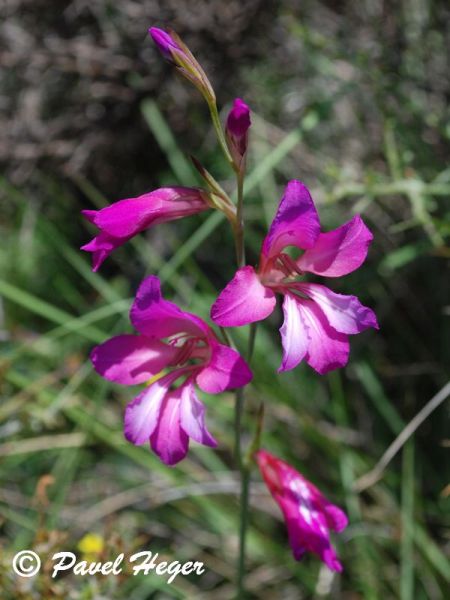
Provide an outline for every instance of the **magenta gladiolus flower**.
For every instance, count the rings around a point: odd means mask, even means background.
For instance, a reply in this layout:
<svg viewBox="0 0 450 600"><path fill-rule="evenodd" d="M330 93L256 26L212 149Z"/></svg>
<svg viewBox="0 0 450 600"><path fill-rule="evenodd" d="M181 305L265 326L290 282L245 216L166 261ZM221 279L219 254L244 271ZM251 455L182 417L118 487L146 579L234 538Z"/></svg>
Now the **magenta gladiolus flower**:
<svg viewBox="0 0 450 600"><path fill-rule="evenodd" d="M345 365L348 360L349 348L348 335L356 334L370 327L378 328L376 317L372 310L362 305L356 297L338 294L319 284L301 281L306 272L327 277L337 277L345 275L357 269L365 260L372 235L358 215L340 227L327 233L321 233L318 215L309 191L303 183L293 180L287 185L274 220L266 237L263 242L258 270L248 265L239 269L212 306L211 315L215 323L222 326L239 326L262 320L271 314L276 304L276 293L283 294L284 323L280 329L283 348L283 358L279 371L291 370L303 360L321 374ZM293 259L285 251L289 245L304 251L299 258Z"/></svg>
<svg viewBox="0 0 450 600"><path fill-rule="evenodd" d="M199 317L183 311L175 304L164 299L161 294L159 278L150 275L141 283L130 312L130 320L140 335L119 335L94 348L90 357L98 374L111 381L126 385L142 384L158 376L163 369L168 370L165 375L157 379L142 391L126 408L124 430L127 439L138 446L150 440L151 447L165 464L172 465L180 461L187 454L189 438L208 446L215 446L216 442L207 430L204 421L204 406L197 397L194 388L195 383L205 392L213 394L246 385L253 377L247 364L235 350L220 343L211 328ZM176 390L171 386L182 379Z"/></svg>
<svg viewBox="0 0 450 600"><path fill-rule="evenodd" d="M234 100L233 106L228 115L226 123L226 136L228 147L236 165L240 167L247 150L248 142L248 131L251 125L250 114L250 110L246 103L239 98Z"/></svg>
<svg viewBox="0 0 450 600"><path fill-rule="evenodd" d="M103 262L113 250L122 245L135 235L154 225L174 220L201 212L210 208L207 192L197 188L181 187L169 187L158 189L138 197L118 201L100 210L85 210L81 211L86 218L100 229L100 234L80 249L93 253L93 271L97 271Z"/></svg>
<svg viewBox="0 0 450 600"><path fill-rule="evenodd" d="M296 560L300 560L307 551L314 552L332 570L342 572L342 566L333 547L330 543L329 530L340 532L347 526L348 520L344 512L325 498L318 489L291 466L264 450L259 450L255 456L262 475L271 494L282 510L288 531L290 545Z"/></svg>

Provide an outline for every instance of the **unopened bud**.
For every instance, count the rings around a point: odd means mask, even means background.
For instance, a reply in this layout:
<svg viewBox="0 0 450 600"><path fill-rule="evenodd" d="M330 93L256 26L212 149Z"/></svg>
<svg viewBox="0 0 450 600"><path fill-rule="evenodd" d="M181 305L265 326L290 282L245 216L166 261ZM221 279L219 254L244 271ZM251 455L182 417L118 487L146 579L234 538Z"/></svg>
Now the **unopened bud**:
<svg viewBox="0 0 450 600"><path fill-rule="evenodd" d="M176 33L172 31L167 32L158 28L153 27L149 29L149 33L160 51L165 58L176 66L178 71L195 85L205 98L208 103L215 102L215 94L211 85L203 69L187 47Z"/></svg>
<svg viewBox="0 0 450 600"><path fill-rule="evenodd" d="M228 147L235 163L240 170L243 167L248 144L248 131L251 125L250 114L250 110L246 103L238 97L234 101L233 106L228 115L226 123L226 136Z"/></svg>
<svg viewBox="0 0 450 600"><path fill-rule="evenodd" d="M170 34L161 29L153 27L149 29L149 33L158 48L164 57L171 62L175 64L172 56L171 49L181 51L181 49L175 41Z"/></svg>

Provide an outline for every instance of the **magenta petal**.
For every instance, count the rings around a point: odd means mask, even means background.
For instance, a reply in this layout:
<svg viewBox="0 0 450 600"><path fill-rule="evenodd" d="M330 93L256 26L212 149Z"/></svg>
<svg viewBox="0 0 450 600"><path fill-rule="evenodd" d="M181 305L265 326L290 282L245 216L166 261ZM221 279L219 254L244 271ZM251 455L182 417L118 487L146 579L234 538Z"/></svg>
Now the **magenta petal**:
<svg viewBox="0 0 450 600"><path fill-rule="evenodd" d="M188 450L189 440L188 436L181 427L180 420L180 414L181 392L181 387L166 394L161 407L158 423L150 438L151 446L154 451L164 463L171 466L177 463L185 457Z"/></svg>
<svg viewBox="0 0 450 600"><path fill-rule="evenodd" d="M319 555L323 561L328 567L331 570L340 573L344 570L342 564L338 558L336 553L333 547L329 543L329 546L322 550Z"/></svg>
<svg viewBox="0 0 450 600"><path fill-rule="evenodd" d="M238 138L245 136L251 124L250 115L250 110L247 104L241 98L236 98L233 103L233 106L228 115L226 123L226 130L232 135Z"/></svg>
<svg viewBox="0 0 450 600"><path fill-rule="evenodd" d="M171 384L181 375L177 372L173 372L161 378L142 391L133 401L128 404L125 411L124 426L124 432L126 439L136 445L140 445L147 442L157 426L163 399L168 392Z"/></svg>
<svg viewBox="0 0 450 600"><path fill-rule="evenodd" d="M243 158L246 154L248 143L248 131L251 125L250 114L250 110L246 103L238 98L234 100L233 107L229 113L227 118L225 131L227 143L235 164L241 168Z"/></svg>
<svg viewBox="0 0 450 600"><path fill-rule="evenodd" d="M208 431L205 424L205 408L203 404L197 397L192 383L189 382L182 386L181 391L180 420L181 427L188 436L198 443L212 447L217 447L217 442Z"/></svg>
<svg viewBox="0 0 450 600"><path fill-rule="evenodd" d="M306 355L306 362L319 373L324 374L331 370L345 366L348 362L349 346L347 335L339 332L331 327L320 307L314 301L301 299L298 304L303 316L303 320L306 326L308 341L308 351Z"/></svg>
<svg viewBox="0 0 450 600"><path fill-rule="evenodd" d="M287 184L276 215L262 246L262 255L266 258L274 256L282 251L286 246L295 246L304 249L313 247L320 233L320 226L319 217L308 189L301 181L293 180Z"/></svg>
<svg viewBox="0 0 450 600"><path fill-rule="evenodd" d="M347 223L336 229L329 232L320 234L314 247L308 250L296 261L301 270L329 277L343 276L357 269L366 259L369 245L373 238L371 233L358 214Z"/></svg>
<svg viewBox="0 0 450 600"><path fill-rule="evenodd" d="M138 197L118 201L98 211L93 221L97 227L114 237L130 237L152 225L158 224L194 214L209 209L208 205L204 199L201 190L196 188L180 187L168 187L158 189Z"/></svg>
<svg viewBox="0 0 450 600"><path fill-rule="evenodd" d="M87 220L93 224L95 224L95 219L98 213L98 211L96 210L82 210L81 213Z"/></svg>
<svg viewBox="0 0 450 600"><path fill-rule="evenodd" d="M324 511L326 520L329 528L334 531L339 532L346 528L348 524L348 519L346 514L339 508L331 503L327 503L324 507Z"/></svg>
<svg viewBox="0 0 450 600"><path fill-rule="evenodd" d="M94 348L91 353L91 360L96 371L106 379L125 385L131 385L144 383L157 374L172 361L178 351L175 347L167 345L156 339L133 335L121 335L112 338Z"/></svg>
<svg viewBox="0 0 450 600"><path fill-rule="evenodd" d="M323 285L308 283L298 283L295 288L308 296L319 305L326 317L330 325L338 332L348 334L356 334L370 327L379 329L376 317L373 311L360 303L357 297L339 294L333 292Z"/></svg>
<svg viewBox="0 0 450 600"><path fill-rule="evenodd" d="M331 544L328 530L326 526L326 522L322 514L315 511L311 511L304 503L299 506L292 507L290 512L283 510L288 531L290 545L295 559L301 560L306 551L314 552L332 571L342 572L342 566L334 549Z"/></svg>
<svg viewBox="0 0 450 600"><path fill-rule="evenodd" d="M247 385L252 379L253 375L247 364L237 351L227 346L217 343L211 343L211 357L209 363L201 370L197 376L196 381L199 387L205 392L213 394L219 393L225 390L241 387Z"/></svg>
<svg viewBox="0 0 450 600"><path fill-rule="evenodd" d="M252 322L263 320L272 313L276 303L275 295L271 289L262 285L252 266L247 266L238 270L233 278L224 289L216 300L211 309L211 318L217 325L228 327L245 325Z"/></svg>
<svg viewBox="0 0 450 600"><path fill-rule="evenodd" d="M168 33L161 29L155 27L151 27L148 31L159 50L167 60L171 60L171 49L176 50L181 50L179 46L172 37Z"/></svg>
<svg viewBox="0 0 450 600"><path fill-rule="evenodd" d="M82 250L92 253L92 269L95 273L113 250L122 245L129 239L127 238L115 238L105 233L101 232L88 243L81 247ZM82 212L88 212L87 210Z"/></svg>
<svg viewBox="0 0 450 600"><path fill-rule="evenodd" d="M130 312L130 318L133 325L140 333L154 337L163 338L179 333L188 333L202 337L210 333L210 329L206 323L196 316L183 311L175 304L165 300L162 296L160 282L156 276L148 276L140 285Z"/></svg>
<svg viewBox="0 0 450 600"><path fill-rule="evenodd" d="M277 372L287 371L295 367L302 361L306 354L308 347L308 338L307 329L301 309L298 304L297 300L289 294L285 294L283 304L284 322L280 329L283 349L283 357L281 365Z"/></svg>

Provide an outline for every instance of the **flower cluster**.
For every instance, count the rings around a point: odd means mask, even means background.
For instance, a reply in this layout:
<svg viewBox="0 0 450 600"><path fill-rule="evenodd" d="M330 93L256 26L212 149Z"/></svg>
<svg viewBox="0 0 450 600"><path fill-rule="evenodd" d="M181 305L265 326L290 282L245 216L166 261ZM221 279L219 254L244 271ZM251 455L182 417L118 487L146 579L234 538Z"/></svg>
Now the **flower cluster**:
<svg viewBox="0 0 450 600"><path fill-rule="evenodd" d="M306 280L307 274L331 278L344 276L362 266L373 236L358 215L333 231L322 232L317 211L309 191L302 182L294 180L287 184L274 219L262 244L258 266L241 266L211 307L211 320L220 327L237 327L263 320L275 310L277 293L283 296L284 321L280 329L283 353L279 371L291 370L303 360L320 374L346 365L349 353L349 336L378 326L375 314L355 297L335 293L326 286ZM125 409L124 436L133 444L148 444L165 464L174 465L186 456L190 439L212 448L218 444L205 425L205 407L196 394L196 387L210 395L247 385L253 379L250 367L235 349L221 342L213 329L200 317L182 310L175 304L164 299L158 278L150 275L141 283L130 311L130 320L138 334L117 335L92 350L91 359L95 369L105 379L124 385L144 385L143 389ZM97 270L112 251L149 227L212 209L223 211L241 237L239 211L205 168L195 163L206 184L205 189L175 186L161 188L137 197L118 201L100 210L84 210L83 215L100 230L82 249L93 254L93 271ZM254 456L269 489L284 515L294 556L299 560L307 550L317 554L331 569L339 571L342 567L330 543L329 530L340 531L348 524L344 513L325 499L318 489L287 464L264 450L258 450ZM223 150L241 183L245 173L250 125L250 109L243 100L236 98L227 118L224 132L218 123L214 91L201 66L176 34L151 27L150 33L160 51L205 96Z"/></svg>
<svg viewBox="0 0 450 600"><path fill-rule="evenodd" d="M131 442L138 445L150 442L152 448L164 463L172 465L183 459L187 452L189 438L207 446L216 446L216 442L204 425L204 407L195 394L195 383L206 393L214 394L246 385L253 377L246 363L235 350L220 343L211 328L197 316L183 311L175 304L164 299L161 294L159 278L150 275L140 286L130 312L130 320L139 335L119 335L94 348L91 355L92 362L98 373L108 380L126 385L133 385L151 382L128 406L125 413L125 436ZM171 389L178 380L183 380L176 389Z"/></svg>

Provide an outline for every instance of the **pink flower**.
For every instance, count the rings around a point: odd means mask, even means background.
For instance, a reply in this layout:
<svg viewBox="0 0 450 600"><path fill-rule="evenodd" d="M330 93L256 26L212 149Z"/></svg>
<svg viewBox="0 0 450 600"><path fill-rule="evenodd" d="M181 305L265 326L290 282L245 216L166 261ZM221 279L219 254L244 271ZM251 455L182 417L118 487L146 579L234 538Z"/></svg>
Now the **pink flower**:
<svg viewBox="0 0 450 600"><path fill-rule="evenodd" d="M209 209L207 192L197 188L181 187L169 187L158 189L138 197L118 201L100 210L83 210L82 214L91 222L99 228L100 232L95 238L80 249L93 253L93 271L97 271L103 262L113 250L122 245L135 235L154 225L188 216Z"/></svg>
<svg viewBox="0 0 450 600"><path fill-rule="evenodd" d="M97 372L107 380L126 385L143 384L158 375L165 368L168 372L146 387L126 408L124 428L125 437L132 443L139 445L150 441L151 447L168 466L177 463L187 454L189 437L204 445L215 446L216 442L207 430L204 421L204 407L196 395L194 387L195 382L204 392L213 394L246 385L252 378L252 373L246 363L236 351L218 341L212 329L200 318L179 309L177 305L164 299L161 294L159 278L150 275L141 283L130 312L131 321L139 335L119 335L94 348L91 354L91 360ZM182 382L175 390L171 386L182 377Z"/></svg>
<svg viewBox="0 0 450 600"><path fill-rule="evenodd" d="M342 566L333 548L330 543L329 530L340 532L347 526L348 520L343 511L328 501L314 485L305 478L291 466L264 450L259 450L255 456L265 482L272 496L282 510L288 531L289 541L295 559L300 560L307 551L314 552L332 570L342 572Z"/></svg>
<svg viewBox="0 0 450 600"><path fill-rule="evenodd" d="M276 304L276 292L284 295L283 309L284 321L280 331L282 339L283 357L279 371L291 370L303 360L321 374L345 365L348 360L349 348L348 335L356 334L370 327L378 328L376 317L372 310L362 305L356 297L338 294L320 284L304 282L300 278L307 272L327 277L339 277L354 271L364 262L372 236L360 217L356 216L347 223L336 229L326 233L321 233L318 215L308 189L303 183L293 180L287 185L274 220L266 237L263 242L258 271L249 265L239 269L212 306L211 315L214 322L221 326L239 326L265 319L272 313ZM284 251L289 245L304 251L299 258L293 259Z"/></svg>
<svg viewBox="0 0 450 600"><path fill-rule="evenodd" d="M251 125L250 114L250 110L246 103L238 97L234 101L233 106L228 115L226 123L226 134L227 144L236 166L240 168L246 154L248 143L248 131Z"/></svg>

